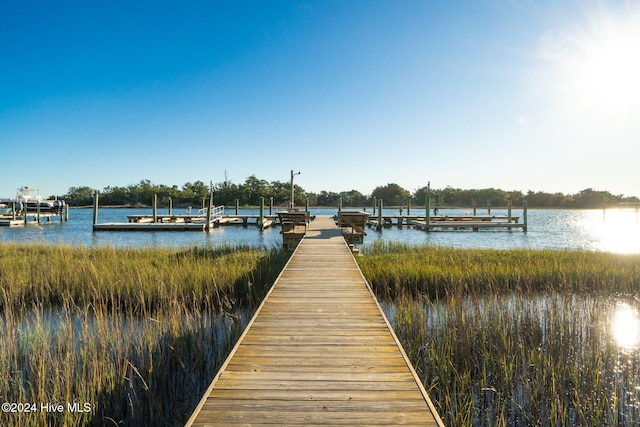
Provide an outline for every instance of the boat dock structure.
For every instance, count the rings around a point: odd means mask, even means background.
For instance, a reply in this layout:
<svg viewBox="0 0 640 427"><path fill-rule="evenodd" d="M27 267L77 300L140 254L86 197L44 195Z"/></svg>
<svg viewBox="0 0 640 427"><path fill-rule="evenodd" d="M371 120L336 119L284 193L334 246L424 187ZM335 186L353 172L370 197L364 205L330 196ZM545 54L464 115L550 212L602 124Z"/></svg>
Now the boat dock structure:
<svg viewBox="0 0 640 427"><path fill-rule="evenodd" d="M263 198L260 208L260 213L256 215L238 215L236 207L236 214L225 214L225 206L213 206L213 194L211 194L208 207L199 210L195 213L177 214L172 213L172 207L169 208L169 213L165 214L158 213L156 195L152 200L152 214L135 214L127 216L127 222L112 222L98 223L99 209L99 192L94 194L93 217L93 231L210 231L221 225L228 225L239 224L246 226L251 222L261 229L265 229L276 224L278 215L266 214Z"/></svg>
<svg viewBox="0 0 640 427"><path fill-rule="evenodd" d="M67 222L69 217L68 206L63 200L44 200L40 195L40 189L25 186L17 189L15 198L0 198L0 226L10 226L37 225L43 222L47 223L58 222Z"/></svg>
<svg viewBox="0 0 640 427"><path fill-rule="evenodd" d="M510 201L507 208L507 215L492 215L489 207L487 215L478 215L474 206L473 214L455 215L445 215L431 214L430 203L427 199L424 215L411 215L409 209L406 215L382 215L382 203L380 202L377 215L372 215L367 222L368 226L377 230L387 227L396 226L401 227L406 225L417 229L426 231L453 230L459 230L470 229L477 232L481 229L494 229L499 228L511 230L516 229L520 229L525 232L528 230L528 208L525 201L522 210L522 223L519 216L512 215L512 207Z"/></svg>
<svg viewBox="0 0 640 427"><path fill-rule="evenodd" d="M332 216L318 216L308 224L307 231L271 289L192 414L185 426L270 425L400 425L443 426L442 421L360 270L348 245Z"/></svg>

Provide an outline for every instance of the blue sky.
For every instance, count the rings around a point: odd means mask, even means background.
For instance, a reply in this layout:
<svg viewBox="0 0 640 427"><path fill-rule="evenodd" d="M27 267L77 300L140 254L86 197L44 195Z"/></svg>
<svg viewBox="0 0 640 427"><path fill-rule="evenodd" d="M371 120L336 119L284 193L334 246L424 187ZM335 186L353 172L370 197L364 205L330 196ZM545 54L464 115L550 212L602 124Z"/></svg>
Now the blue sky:
<svg viewBox="0 0 640 427"><path fill-rule="evenodd" d="M640 196L640 2L470 0L466 1L186 1L33 1L1 2L0 15L0 197L12 196L22 184L41 188L43 195L63 194L72 186L124 186L148 179L157 184L180 185L198 180L220 182L226 177L239 184L251 175L270 180L288 181L290 169L303 172L295 181L309 192L355 190L368 194L376 186L394 182L412 191L431 182L432 187L486 188L574 193L589 187L618 194Z"/></svg>

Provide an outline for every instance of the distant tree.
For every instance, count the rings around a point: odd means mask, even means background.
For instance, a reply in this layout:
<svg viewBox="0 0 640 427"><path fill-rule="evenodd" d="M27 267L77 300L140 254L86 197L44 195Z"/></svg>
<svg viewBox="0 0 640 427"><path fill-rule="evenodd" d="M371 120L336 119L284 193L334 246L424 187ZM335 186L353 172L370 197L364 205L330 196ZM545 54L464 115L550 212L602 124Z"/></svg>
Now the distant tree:
<svg viewBox="0 0 640 427"><path fill-rule="evenodd" d="M358 206L366 206L368 202L368 198L360 192L356 190L352 190L348 191L339 192L339 196L342 197L343 202L343 206L355 207Z"/></svg>
<svg viewBox="0 0 640 427"><path fill-rule="evenodd" d="M426 195L430 191L432 203L442 206L471 206L474 200L478 207L485 206L487 201L491 201L492 206L505 206L509 200L516 206L521 206L525 197L530 207L550 208L554 207L571 208L600 208L626 202L640 202L639 198L635 196L614 195L606 191L598 191L588 188L576 194L553 193L528 191L526 195L519 191L507 191L493 188L479 189L461 189L448 186L443 189L433 189L423 187L415 191L412 197L413 206L424 205ZM100 203L104 205L120 205L151 204L154 194L157 195L159 206L167 205L170 197L173 201L174 206L199 206L209 197L209 186L201 181L188 182L179 189L177 185L170 186L153 184L147 178L126 187L105 187L101 192ZM237 198L244 205L258 205L261 197L267 202L272 196L276 205L287 206L290 198L290 182L273 181L268 182L253 175L247 178L245 183L238 185L232 182L225 173L225 180L215 185L215 204L234 205ZM295 185L295 206L303 206L307 197L311 206L337 206L341 197L344 206L366 206L370 204L372 196L383 200L385 205L405 205L410 195L408 191L394 183L374 188L371 196L366 196L356 190L343 191L339 193L324 191L319 193L307 192L300 186ZM86 186L69 188L68 192L62 197L71 206L92 205L94 190Z"/></svg>
<svg viewBox="0 0 640 427"><path fill-rule="evenodd" d="M290 182L273 181L269 184L271 188L269 192L270 196L274 198L274 204L280 206L288 206L290 199ZM300 187L294 184L295 194L297 204L301 199L300 199L303 195L299 193Z"/></svg>
<svg viewBox="0 0 640 427"><path fill-rule="evenodd" d="M107 186L102 190L100 198L102 204L107 205L127 205L131 203L131 198L130 198L128 189L125 187L111 187Z"/></svg>
<svg viewBox="0 0 640 427"><path fill-rule="evenodd" d="M82 206L91 205L93 202L93 196L96 191L86 185L81 187L70 187L68 193L62 197L69 205L76 206Z"/></svg>
<svg viewBox="0 0 640 427"><path fill-rule="evenodd" d="M606 191L596 191L591 188L586 189L573 196L575 203L575 207L580 208L602 208L602 207L619 203L621 198L617 197Z"/></svg>
<svg viewBox="0 0 640 427"><path fill-rule="evenodd" d="M204 200L206 200L209 195L209 187L201 181L196 181L193 183L188 182L183 185L181 197L183 202L191 206L196 207L201 206Z"/></svg>
<svg viewBox="0 0 640 427"><path fill-rule="evenodd" d="M252 175L246 179L245 183L240 186L240 193L242 196L242 203L249 205L259 205L260 201L260 197L270 197L271 193L268 182L262 179L258 179L255 175Z"/></svg>
<svg viewBox="0 0 640 427"><path fill-rule="evenodd" d="M240 198L239 186L235 184L230 181L225 174L225 180L215 186L215 197L214 195L216 205L223 205L230 206L235 205L235 200Z"/></svg>
<svg viewBox="0 0 640 427"><path fill-rule="evenodd" d="M382 199L385 205L391 205L395 206L402 205L406 204L407 200L410 196L409 191L394 183L389 183L388 185L376 187L371 194L378 199Z"/></svg>
<svg viewBox="0 0 640 427"><path fill-rule="evenodd" d="M340 194L333 192L321 191L317 196L317 206L338 206Z"/></svg>

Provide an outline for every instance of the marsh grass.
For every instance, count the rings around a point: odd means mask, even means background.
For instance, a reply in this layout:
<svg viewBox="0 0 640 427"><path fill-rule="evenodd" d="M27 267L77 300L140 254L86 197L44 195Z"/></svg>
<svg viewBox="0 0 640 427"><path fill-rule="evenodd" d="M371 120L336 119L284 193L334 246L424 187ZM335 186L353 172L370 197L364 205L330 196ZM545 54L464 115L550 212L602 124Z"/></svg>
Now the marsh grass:
<svg viewBox="0 0 640 427"><path fill-rule="evenodd" d="M483 250L466 250L398 245L385 245L370 248L368 255L359 259L363 271L381 299L389 318L446 425L485 426L574 425L637 425L640 421L640 349L636 346L621 349L612 336L611 321L619 301L631 302L638 309L637 295L640 284L640 257L575 251Z"/></svg>
<svg viewBox="0 0 640 427"><path fill-rule="evenodd" d="M391 242L377 243L363 249L364 256L357 259L362 270L380 297L391 299L406 296L419 298L425 295L432 299L472 294L492 294L509 292L528 293L551 292L582 292L635 293L640 283L640 256L572 250L536 250L520 249L498 250L458 249L421 245L410 245Z"/></svg>
<svg viewBox="0 0 640 427"><path fill-rule="evenodd" d="M242 331L253 311L265 295L286 261L288 254L243 248L138 249L88 248L9 244L0 246L0 398L3 402L29 402L38 404L37 413L0 413L0 424L12 426L137 425L183 425ZM65 405L65 411L59 414L40 411L39 404L48 402ZM66 403L91 404L91 411L83 414L66 411Z"/></svg>

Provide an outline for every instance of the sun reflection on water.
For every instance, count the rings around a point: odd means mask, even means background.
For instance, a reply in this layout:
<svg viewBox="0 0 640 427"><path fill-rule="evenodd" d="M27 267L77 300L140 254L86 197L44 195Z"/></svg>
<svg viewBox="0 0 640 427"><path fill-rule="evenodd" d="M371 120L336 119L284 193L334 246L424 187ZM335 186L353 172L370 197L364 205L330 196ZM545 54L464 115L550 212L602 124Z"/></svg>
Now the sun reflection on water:
<svg viewBox="0 0 640 427"><path fill-rule="evenodd" d="M582 220L579 226L589 234L591 235L591 243L592 249L603 251L618 253L637 253L640 240L640 214L637 210L623 209L592 210Z"/></svg>
<svg viewBox="0 0 640 427"><path fill-rule="evenodd" d="M617 345L622 348L628 350L637 347L640 341L640 321L638 311L631 306L625 303L618 303L615 310L611 325L612 334Z"/></svg>

